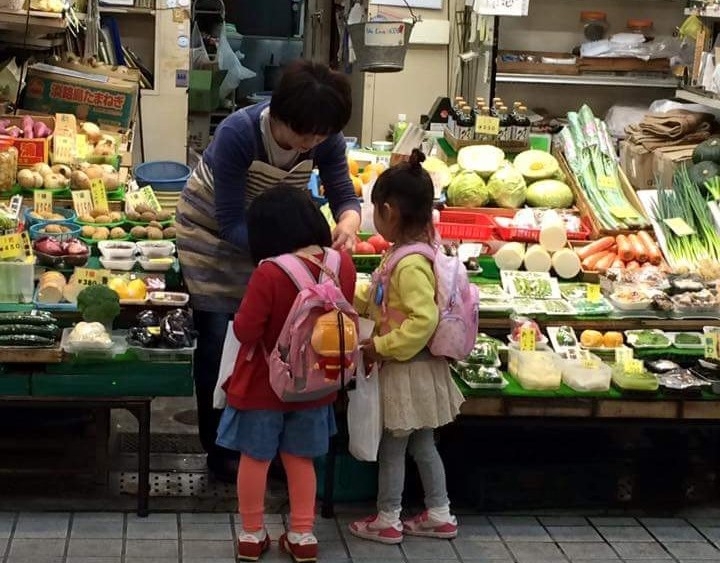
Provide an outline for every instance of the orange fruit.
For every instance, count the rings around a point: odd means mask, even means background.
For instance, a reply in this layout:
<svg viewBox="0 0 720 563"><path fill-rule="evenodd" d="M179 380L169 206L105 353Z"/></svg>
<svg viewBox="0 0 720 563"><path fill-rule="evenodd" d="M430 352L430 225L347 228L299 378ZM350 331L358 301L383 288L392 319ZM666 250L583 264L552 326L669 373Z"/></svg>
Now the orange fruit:
<svg viewBox="0 0 720 563"><path fill-rule="evenodd" d="M384 165L380 163L372 163L370 164L369 164L365 167L364 172L375 172L378 176L383 173L386 169L385 165Z"/></svg>
<svg viewBox="0 0 720 563"><path fill-rule="evenodd" d="M128 283L127 287L128 299L144 299L146 296L147 288L143 280L139 279L134 279Z"/></svg>
<svg viewBox="0 0 720 563"><path fill-rule="evenodd" d="M377 178L378 174L373 171L366 168L365 171L360 174L359 177L363 184L368 184L372 182L373 180Z"/></svg>
<svg viewBox="0 0 720 563"><path fill-rule="evenodd" d="M361 197L362 197L363 182L360 177L356 176L351 176L351 178L356 196Z"/></svg>
<svg viewBox="0 0 720 563"><path fill-rule="evenodd" d="M128 288L124 279L119 277L109 279L107 286L118 294L119 299L128 299Z"/></svg>
<svg viewBox="0 0 720 563"><path fill-rule="evenodd" d="M359 172L359 166L358 162L353 159L349 157L348 156L347 160L349 172L350 176L357 176Z"/></svg>

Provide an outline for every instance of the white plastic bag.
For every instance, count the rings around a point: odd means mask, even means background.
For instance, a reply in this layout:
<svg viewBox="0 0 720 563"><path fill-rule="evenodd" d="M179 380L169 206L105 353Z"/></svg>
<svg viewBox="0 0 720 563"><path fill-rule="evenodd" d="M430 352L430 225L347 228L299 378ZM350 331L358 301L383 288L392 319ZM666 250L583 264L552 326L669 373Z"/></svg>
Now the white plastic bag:
<svg viewBox="0 0 720 563"><path fill-rule="evenodd" d="M376 364L367 376L362 357L360 357L356 378L356 388L348 392L349 400L347 413L349 438L349 452L357 459L361 461L377 461L377 455L382 433L382 418L381 414L379 382L377 365Z"/></svg>
<svg viewBox="0 0 720 563"><path fill-rule="evenodd" d="M227 71L226 75L219 87L219 93L220 99L224 99L234 91L239 85L241 81L256 77L256 73L241 64L237 54L233 51L227 39L225 32L223 31L220 36L217 50L218 54L218 63L219 69Z"/></svg>
<svg viewBox="0 0 720 563"><path fill-rule="evenodd" d="M224 384L233 373L237 358L241 345L235 336L233 325L233 321L230 321L227 328L221 358L217 381L213 396L213 406L217 409L222 409L226 407L226 394L223 388Z"/></svg>

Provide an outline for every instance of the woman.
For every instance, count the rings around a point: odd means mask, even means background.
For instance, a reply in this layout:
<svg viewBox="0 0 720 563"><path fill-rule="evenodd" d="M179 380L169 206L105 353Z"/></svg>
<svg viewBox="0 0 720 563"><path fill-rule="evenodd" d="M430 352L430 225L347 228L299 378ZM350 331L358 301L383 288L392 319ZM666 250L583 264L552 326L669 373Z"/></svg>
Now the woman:
<svg viewBox="0 0 720 563"><path fill-rule="evenodd" d="M196 328L199 334L194 363L194 371L200 440L208 456L208 467L219 479L235 481L238 454L215 445L218 422L222 411L213 409L213 397L227 325L243 297L253 266L248 249L246 211L251 200L265 189L281 181L305 190L313 168L317 167L337 225L333 232L334 248L351 248L360 224L360 207L348 174L345 142L341 131L349 121L352 107L349 81L345 76L317 63L299 60L288 65L270 101L239 110L228 117L218 126L213 139L183 191L177 206L177 248L184 278L190 294Z"/></svg>

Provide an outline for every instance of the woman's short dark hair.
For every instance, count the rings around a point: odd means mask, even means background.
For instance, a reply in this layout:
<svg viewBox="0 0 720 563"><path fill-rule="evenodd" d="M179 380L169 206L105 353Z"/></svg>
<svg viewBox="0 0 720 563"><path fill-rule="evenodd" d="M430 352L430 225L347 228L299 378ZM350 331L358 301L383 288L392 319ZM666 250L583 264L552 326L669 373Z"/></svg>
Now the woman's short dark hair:
<svg viewBox="0 0 720 563"><path fill-rule="evenodd" d="M253 200L247 214L248 241L251 256L255 264L265 259L292 252L305 247L313 245L328 247L333 243L330 228L325 218L313 202L307 190L281 183L265 190Z"/></svg>
<svg viewBox="0 0 720 563"><path fill-rule="evenodd" d="M298 59L285 66L280 82L272 94L270 105L270 113L272 117L281 121L290 127L297 135L327 135L339 133L350 120L352 109L352 100L350 82L344 74L332 70L326 65L306 60Z"/></svg>

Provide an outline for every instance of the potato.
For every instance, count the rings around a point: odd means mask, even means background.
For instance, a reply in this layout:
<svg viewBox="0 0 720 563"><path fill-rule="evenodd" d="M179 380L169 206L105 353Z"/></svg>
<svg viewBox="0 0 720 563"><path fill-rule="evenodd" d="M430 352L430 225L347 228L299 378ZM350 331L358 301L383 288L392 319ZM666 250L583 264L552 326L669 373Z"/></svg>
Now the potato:
<svg viewBox="0 0 720 563"><path fill-rule="evenodd" d="M96 223L95 218L91 215L82 215L79 217L79 221L83 223Z"/></svg>
<svg viewBox="0 0 720 563"><path fill-rule="evenodd" d="M51 173L44 176L43 180L43 184L46 189L57 189L67 187L69 183L69 181L66 177L61 174L53 173Z"/></svg>
<svg viewBox="0 0 720 563"><path fill-rule="evenodd" d="M91 212L91 215L95 218L97 223L97 218L98 216L106 214L107 213L103 210L94 208Z"/></svg>
<svg viewBox="0 0 720 563"><path fill-rule="evenodd" d="M29 217L36 219L45 219L45 213L38 213L34 211L33 211L29 213Z"/></svg>
<svg viewBox="0 0 720 563"><path fill-rule="evenodd" d="M95 218L96 223L109 223L113 222L109 214L104 213L100 215L97 215Z"/></svg>
<svg viewBox="0 0 720 563"><path fill-rule="evenodd" d="M42 175L38 172L36 171L32 171L33 178L34 184L33 188L41 188L43 187L44 179Z"/></svg>
<svg viewBox="0 0 720 563"><path fill-rule="evenodd" d="M117 222L122 220L122 213L115 211L114 211L110 213L110 215L112 222Z"/></svg>
<svg viewBox="0 0 720 563"><path fill-rule="evenodd" d="M155 213L151 211L146 211L141 214L141 220L144 221L150 222L155 221L156 217Z"/></svg>
<svg viewBox="0 0 720 563"><path fill-rule="evenodd" d="M102 178L103 174L103 171L101 166L93 164L89 166L85 171L86 174L90 180Z"/></svg>
<svg viewBox="0 0 720 563"><path fill-rule="evenodd" d="M60 174L65 177L69 179L71 177L72 171L70 167L66 165L62 164L57 164L52 167L52 173Z"/></svg>
<svg viewBox="0 0 720 563"><path fill-rule="evenodd" d="M162 230L163 229L163 225L157 221L151 221L148 223L148 227L154 227Z"/></svg>
<svg viewBox="0 0 720 563"><path fill-rule="evenodd" d="M136 226L131 229L130 234L133 237L139 239L143 239L147 238L147 229L144 227L140 226Z"/></svg>
<svg viewBox="0 0 720 563"><path fill-rule="evenodd" d="M162 211L157 214L157 221L161 221L162 222L170 220L173 216L172 212L168 211Z"/></svg>
<svg viewBox="0 0 720 563"><path fill-rule="evenodd" d="M99 164L103 171L103 173L108 174L118 174L118 172L115 168L114 166L107 164Z"/></svg>
<svg viewBox="0 0 720 563"><path fill-rule="evenodd" d="M117 190L120 186L119 175L116 173L104 173L102 177L104 185L107 190Z"/></svg>
<svg viewBox="0 0 720 563"><path fill-rule="evenodd" d="M92 236L92 240L98 241L103 240L107 240L109 236L109 232L102 231L98 228Z"/></svg>
<svg viewBox="0 0 720 563"><path fill-rule="evenodd" d="M57 224L48 224L42 229L45 233L50 234L60 234L67 231L64 231L62 226Z"/></svg>
<svg viewBox="0 0 720 563"><path fill-rule="evenodd" d="M63 215L58 213L48 213L50 214L45 214L47 215L47 219L52 220L64 220L67 218Z"/></svg>
<svg viewBox="0 0 720 563"><path fill-rule="evenodd" d="M160 240L163 238L163 234L162 230L155 227L148 227L147 230L147 238L151 240Z"/></svg>
<svg viewBox="0 0 720 563"><path fill-rule="evenodd" d="M144 203L139 203L134 209L134 211L140 214L142 214L146 212L152 212L152 208L148 205Z"/></svg>
<svg viewBox="0 0 720 563"><path fill-rule="evenodd" d="M24 169L17 172L17 181L19 185L23 188L27 189L31 189L35 187L35 177L32 171L28 169Z"/></svg>
<svg viewBox="0 0 720 563"><path fill-rule="evenodd" d="M124 238L127 234L123 228L119 227L114 227L110 232L110 238L113 239L117 239Z"/></svg>
<svg viewBox="0 0 720 563"><path fill-rule="evenodd" d="M91 238L94 234L96 230L96 227L88 225L87 226L83 226L81 230L81 236L85 238Z"/></svg>
<svg viewBox="0 0 720 563"><path fill-rule="evenodd" d="M166 239L172 239L176 238L176 228L174 227L168 227L163 230L163 238Z"/></svg>
<svg viewBox="0 0 720 563"><path fill-rule="evenodd" d="M44 163L38 163L34 165L33 166L31 170L35 172L37 172L42 176L44 176L53 173L52 169L48 164Z"/></svg>
<svg viewBox="0 0 720 563"><path fill-rule="evenodd" d="M126 213L126 215L128 220L137 222L141 221L141 216L138 212L134 211L130 211Z"/></svg>
<svg viewBox="0 0 720 563"><path fill-rule="evenodd" d="M89 190L91 186L90 178L86 173L81 170L77 170L72 172L70 178L71 188L79 190Z"/></svg>

